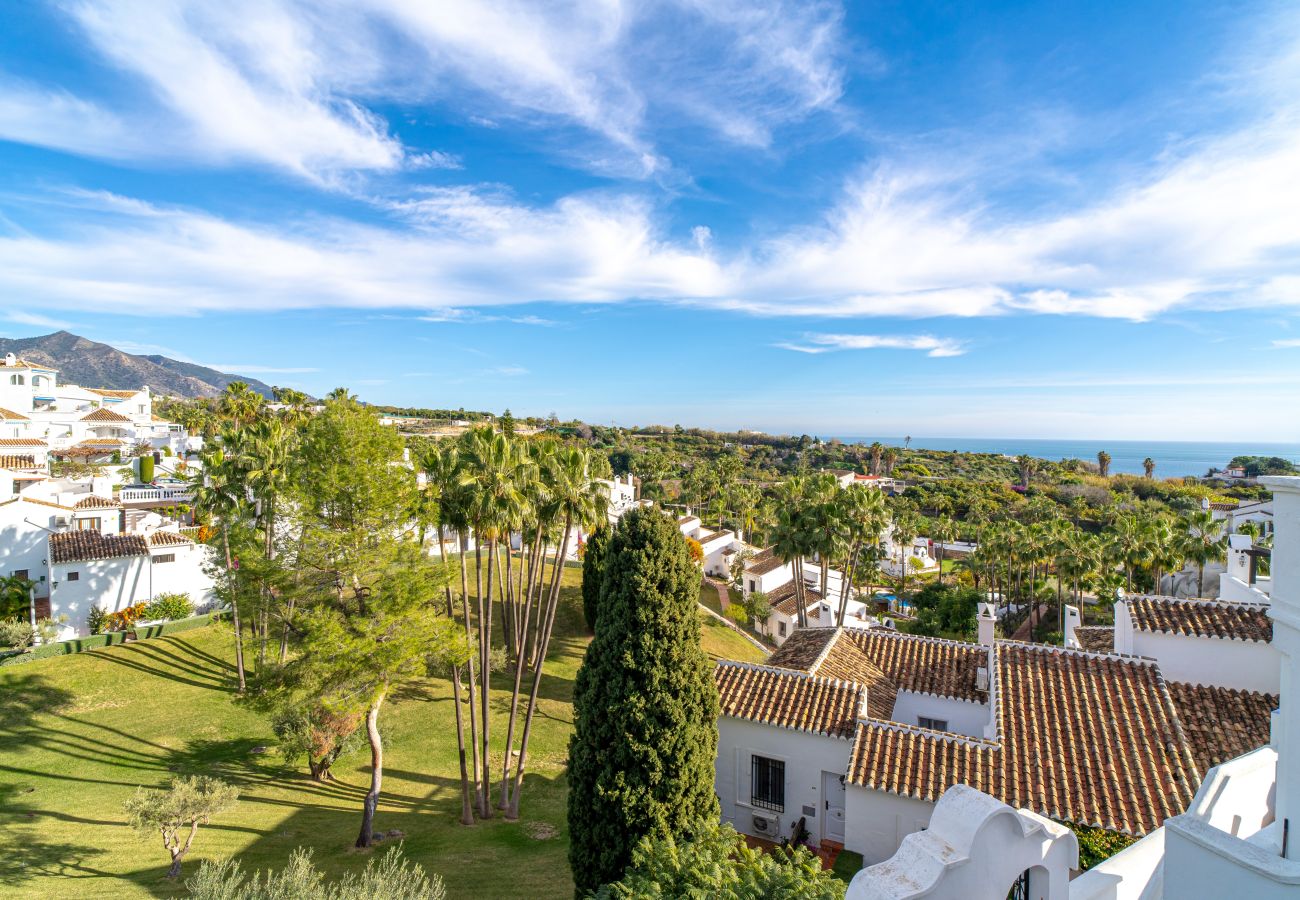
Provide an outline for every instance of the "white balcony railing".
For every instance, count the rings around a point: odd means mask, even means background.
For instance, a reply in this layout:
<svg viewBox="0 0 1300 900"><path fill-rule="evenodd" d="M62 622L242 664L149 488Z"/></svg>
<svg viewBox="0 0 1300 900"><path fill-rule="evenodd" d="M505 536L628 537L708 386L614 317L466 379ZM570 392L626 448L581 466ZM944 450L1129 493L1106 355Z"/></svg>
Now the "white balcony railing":
<svg viewBox="0 0 1300 900"><path fill-rule="evenodd" d="M120 491L119 500L123 502L190 502L193 496L192 487L180 485L164 485L158 486L126 487Z"/></svg>

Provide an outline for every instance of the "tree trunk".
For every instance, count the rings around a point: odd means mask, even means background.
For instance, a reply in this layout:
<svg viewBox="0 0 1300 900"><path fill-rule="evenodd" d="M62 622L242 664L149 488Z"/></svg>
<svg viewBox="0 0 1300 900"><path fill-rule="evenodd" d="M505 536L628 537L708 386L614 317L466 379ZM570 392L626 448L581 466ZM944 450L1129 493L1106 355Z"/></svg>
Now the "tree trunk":
<svg viewBox="0 0 1300 900"><path fill-rule="evenodd" d="M480 670L481 680L480 703L481 747L483 791L480 814L484 818L492 818L491 791L490 743L490 708L492 621L493 560L496 550L496 541L493 537L488 544L488 558L486 594L480 598L480 641L481 651Z"/></svg>
<svg viewBox="0 0 1300 900"><path fill-rule="evenodd" d="M459 766L462 788L462 807L461 824L472 825L474 821L471 797L472 793L469 778L462 708L462 687L459 665L452 667L453 694ZM449 585L445 589L448 618L454 621L454 608L451 589Z"/></svg>
<svg viewBox="0 0 1300 900"><path fill-rule="evenodd" d="M243 693L246 689L246 684L241 625L238 606L238 592L235 586L235 578L229 540L229 526L223 523L223 541L226 560L226 569L231 592L232 619L235 638L235 653L239 692Z"/></svg>
<svg viewBox="0 0 1300 900"><path fill-rule="evenodd" d="M521 740L520 751L509 804L506 814L507 820L517 820L519 816L519 803L532 723L537 704L543 667L548 649L558 604L559 590L559 577L553 580L553 586L547 605L539 647L538 661L533 671L533 677ZM567 546L572 522L571 515L566 520L565 537L563 546ZM506 746L506 758L508 767L510 746Z"/></svg>
<svg viewBox="0 0 1300 900"><path fill-rule="evenodd" d="M366 726L372 754L371 772L372 776L370 789L364 800L362 825L355 846L359 848L369 848L373 841L373 823L381 788L383 769L383 747L377 724L379 713L385 695L382 690L373 702L367 715Z"/></svg>
<svg viewBox="0 0 1300 900"><path fill-rule="evenodd" d="M168 879L174 879L179 877L183 860L191 846L199 826L199 822L193 821L184 844L170 849L172 861L167 874Z"/></svg>
<svg viewBox="0 0 1300 900"><path fill-rule="evenodd" d="M528 662L522 643L515 660L515 675L513 683L503 757L502 780L498 809L507 811L508 819L511 810L518 808L511 801L510 758L524 670ZM523 617L519 632L526 644L532 609L531 596L522 597ZM566 546L570 536L572 521L571 516L566 519L564 546ZM536 625L539 635L533 646L541 647L541 632L543 624L540 620L541 611L539 607L539 620ZM523 546L521 533L521 551Z"/></svg>
<svg viewBox="0 0 1300 900"><path fill-rule="evenodd" d="M470 718L470 745L474 793L478 798L480 787L480 773L476 699L477 693L473 652L470 652L467 664L468 688L468 702ZM470 611L468 601L468 582L465 556L467 540L465 535L458 531L458 540L460 547L461 601L467 646L473 648L473 642L470 623Z"/></svg>

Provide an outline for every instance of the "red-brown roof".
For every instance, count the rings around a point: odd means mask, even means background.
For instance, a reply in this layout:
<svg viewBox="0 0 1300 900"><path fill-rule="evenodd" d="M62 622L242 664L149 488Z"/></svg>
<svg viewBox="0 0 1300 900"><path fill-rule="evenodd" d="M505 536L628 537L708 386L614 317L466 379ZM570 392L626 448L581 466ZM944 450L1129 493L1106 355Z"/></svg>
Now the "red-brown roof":
<svg viewBox="0 0 1300 900"><path fill-rule="evenodd" d="M723 715L755 722L846 739L852 736L863 701L863 689L858 685L834 679L814 677L806 673L736 662L721 661L714 671Z"/></svg>
<svg viewBox="0 0 1300 900"><path fill-rule="evenodd" d="M143 536L132 534L121 534L105 535L93 530L77 530L53 534L49 538L52 563L63 563L148 555L148 546Z"/></svg>
<svg viewBox="0 0 1300 900"><path fill-rule="evenodd" d="M0 420L9 421L29 421L29 417L5 408L0 408Z"/></svg>
<svg viewBox="0 0 1300 900"><path fill-rule="evenodd" d="M85 509L108 509L120 507L120 503L111 499L92 494L74 503L74 509L80 510Z"/></svg>
<svg viewBox="0 0 1300 900"><path fill-rule="evenodd" d="M854 784L934 802L953 783L965 783L1017 807L1025 807L1052 818L1135 835L1147 833L1187 808L1201 777L1160 672L1153 662L1000 641L995 652L998 739L989 741L939 733L892 723L862 721L856 736L848 776Z"/></svg>
<svg viewBox="0 0 1300 900"><path fill-rule="evenodd" d="M1272 624L1267 613L1267 605L1156 596L1134 596L1127 598L1126 603L1134 628L1142 631L1259 642L1269 642L1272 638Z"/></svg>
<svg viewBox="0 0 1300 900"><path fill-rule="evenodd" d="M766 574L779 568L786 564L774 552L772 548L768 548L751 557L746 566L746 572L758 576Z"/></svg>
<svg viewBox="0 0 1300 900"><path fill-rule="evenodd" d="M1091 652L1110 653L1114 651L1114 626L1081 626L1075 628L1075 635L1083 649Z"/></svg>
<svg viewBox="0 0 1300 900"><path fill-rule="evenodd" d="M121 398L123 399L132 397L140 391L136 390L124 390L87 388L89 391L105 397Z"/></svg>
<svg viewBox="0 0 1300 900"><path fill-rule="evenodd" d="M0 469L29 469L35 467L35 461L33 456L26 455L0 454Z"/></svg>
<svg viewBox="0 0 1300 900"><path fill-rule="evenodd" d="M767 595L768 603L772 609L784 615L792 617L797 616L799 603L794 580L790 581L776 588ZM822 597L821 593L810 587L806 587L804 593L805 609L821 601Z"/></svg>
<svg viewBox="0 0 1300 900"><path fill-rule="evenodd" d="M30 437L24 438L0 438L0 447L47 447L46 441L38 438Z"/></svg>
<svg viewBox="0 0 1300 900"><path fill-rule="evenodd" d="M86 422L95 423L99 422L110 423L131 422L129 418L112 410L105 408L99 408L82 417L81 421Z"/></svg>
<svg viewBox="0 0 1300 900"><path fill-rule="evenodd" d="M1263 693L1170 681L1167 686L1202 776L1213 766L1270 744L1271 713L1279 706L1279 696Z"/></svg>
<svg viewBox="0 0 1300 900"><path fill-rule="evenodd" d="M159 530L151 533L148 537L148 542L150 546L171 546L192 544L194 542L190 538L177 532L165 530Z"/></svg>

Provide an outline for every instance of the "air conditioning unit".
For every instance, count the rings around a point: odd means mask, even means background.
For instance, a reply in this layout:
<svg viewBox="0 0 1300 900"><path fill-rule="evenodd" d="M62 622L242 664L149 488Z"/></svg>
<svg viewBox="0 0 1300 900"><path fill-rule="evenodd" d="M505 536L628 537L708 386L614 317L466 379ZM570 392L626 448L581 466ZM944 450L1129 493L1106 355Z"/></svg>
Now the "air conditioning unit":
<svg viewBox="0 0 1300 900"><path fill-rule="evenodd" d="M761 815L755 814L752 818L752 823L753 833L771 839L776 839L780 837L780 826L779 819L774 815Z"/></svg>

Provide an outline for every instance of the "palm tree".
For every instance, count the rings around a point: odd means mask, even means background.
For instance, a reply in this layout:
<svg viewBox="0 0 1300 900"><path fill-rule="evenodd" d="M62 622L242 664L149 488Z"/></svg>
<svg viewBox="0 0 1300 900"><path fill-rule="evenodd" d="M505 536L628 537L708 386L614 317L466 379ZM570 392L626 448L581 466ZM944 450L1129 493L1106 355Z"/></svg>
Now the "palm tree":
<svg viewBox="0 0 1300 900"><path fill-rule="evenodd" d="M887 475L892 475L893 470L899 459L899 451L893 447L888 447L883 451L882 458L883 464Z"/></svg>
<svg viewBox="0 0 1300 900"><path fill-rule="evenodd" d="M1097 455L1099 472L1102 477L1108 477L1111 461L1111 457L1109 453L1102 449Z"/></svg>
<svg viewBox="0 0 1300 900"><path fill-rule="evenodd" d="M548 474L549 505L553 515L564 523L561 551L566 547L575 527L589 528L606 519L607 494L589 478L590 454L585 448L567 448L556 453ZM536 712L543 667L548 651L558 605L562 559L558 557L544 616L538 623L540 637L518 757L516 772L508 800L507 819L517 819L532 723ZM511 748L508 738L505 755L508 762Z"/></svg>
<svg viewBox="0 0 1300 900"><path fill-rule="evenodd" d="M898 545L899 551L900 586L898 592L898 600L902 601L906 592L908 565L910 558L910 551L919 531L919 522L915 514L907 508L899 508L894 513L893 520L892 539Z"/></svg>
<svg viewBox="0 0 1300 900"><path fill-rule="evenodd" d="M1023 454L1017 457L1017 466L1019 473L1021 489L1028 489L1031 477L1038 471L1038 462L1034 457Z"/></svg>
<svg viewBox="0 0 1300 900"><path fill-rule="evenodd" d="M834 476L826 472L812 477L809 482L809 504L807 510L808 550L816 554L819 562L820 574L819 586L823 599L829 602L828 576L830 559L838 557L845 546L846 528L841 516L838 501L840 489Z"/></svg>
<svg viewBox="0 0 1300 900"><path fill-rule="evenodd" d="M944 582L943 566L945 555L945 544L956 539L957 535L957 529L956 522L951 518L945 515L940 515L934 522L931 529L931 535L937 546L939 567L938 581L941 586Z"/></svg>
<svg viewBox="0 0 1300 900"><path fill-rule="evenodd" d="M265 400L262 395L252 390L244 381L234 381L229 383L220 399L220 409L223 417L237 427L243 427L252 422L262 410Z"/></svg>
<svg viewBox="0 0 1300 900"><path fill-rule="evenodd" d="M1155 461L1150 457L1146 457L1143 462L1144 475L1148 479L1152 479L1156 466Z"/></svg>
<svg viewBox="0 0 1300 900"><path fill-rule="evenodd" d="M435 523L440 540L444 527L454 528L458 538L458 549L463 550L463 542L468 524L461 458L456 446L433 446L425 454L420 463L427 475L431 498L436 505ZM472 652L466 662L469 690L469 708L471 727L469 747L472 753L467 755L462 708L463 697L460 665L452 665L455 719L462 789L462 805L461 822L466 825L474 824L472 797L477 790L480 773L478 753L475 672ZM473 646L465 588L467 582L464 553L460 552L460 565L466 646ZM445 587L448 618L455 619L451 584ZM468 760L472 754L473 777L471 782Z"/></svg>
<svg viewBox="0 0 1300 900"><path fill-rule="evenodd" d="M266 562L272 566L276 557L276 527L280 501L289 488L296 436L281 420L272 418L258 421L242 434L237 446L248 489L255 505L254 512L263 530L263 546ZM255 626L259 637L258 661L259 673L264 665L269 632L269 620L272 597L271 584L263 579L262 606ZM287 652L289 622L293 614L293 598L291 593L287 611L283 619L280 659L283 663Z"/></svg>
<svg viewBox="0 0 1300 900"><path fill-rule="evenodd" d="M1203 596L1203 582L1205 565L1212 560L1218 559L1223 553L1227 542L1223 521L1215 519L1210 510L1194 510L1183 519L1186 530L1183 547L1185 558L1196 563L1198 567L1198 596Z"/></svg>
<svg viewBox="0 0 1300 900"><path fill-rule="evenodd" d="M873 488L854 487L841 492L839 499L840 517L845 529L846 544L849 549L847 564L842 581L837 624L843 626L847 610L848 590L855 581L863 551L868 553L867 563L874 565L880 536L887 524L887 512L883 493Z"/></svg>
<svg viewBox="0 0 1300 900"><path fill-rule="evenodd" d="M209 445L202 458L203 468L201 473L196 474L194 485L194 503L196 511L218 522L225 556L226 586L230 593L238 685L240 693L247 690L236 572L230 546L231 527L246 514L246 493L243 488L243 475L234 459L227 456L222 443ZM228 429L222 436L233 443L237 437Z"/></svg>
<svg viewBox="0 0 1300 900"><path fill-rule="evenodd" d="M806 597L803 576L803 560L808 551L810 541L806 529L806 515L807 493L806 482L802 476L794 476L782 484L778 496L777 520L773 533L773 553L783 561L791 565L797 606L797 623L800 628L806 627Z"/></svg>
<svg viewBox="0 0 1300 900"><path fill-rule="evenodd" d="M870 474L877 477L880 473L882 457L884 450L884 446L878 441L871 443L868 449L870 456Z"/></svg>
<svg viewBox="0 0 1300 900"><path fill-rule="evenodd" d="M1131 593L1133 589L1133 578L1135 569L1149 560L1149 543L1147 531L1142 521L1132 514L1125 514L1117 517L1111 528L1111 543L1114 561L1124 568L1126 591Z"/></svg>

